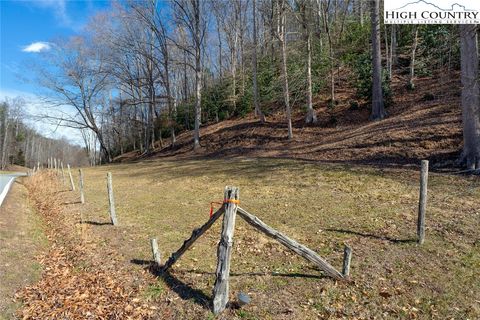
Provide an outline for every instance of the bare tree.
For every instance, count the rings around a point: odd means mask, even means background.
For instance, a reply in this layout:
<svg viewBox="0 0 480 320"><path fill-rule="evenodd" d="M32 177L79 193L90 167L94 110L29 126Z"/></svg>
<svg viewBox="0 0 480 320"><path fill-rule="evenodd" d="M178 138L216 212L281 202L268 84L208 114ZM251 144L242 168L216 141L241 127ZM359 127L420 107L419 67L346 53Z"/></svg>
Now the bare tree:
<svg viewBox="0 0 480 320"><path fill-rule="evenodd" d="M185 28L185 29L189 34L191 45L181 45L182 49L193 57L195 62L194 63L193 68L195 72L195 110L194 145L194 150L200 149L200 136L201 114L201 102L202 80L202 61L203 47L206 30L206 23L203 14L203 1L199 0L173 0L175 15L178 24Z"/></svg>
<svg viewBox="0 0 480 320"><path fill-rule="evenodd" d="M293 134L291 114L290 96L288 80L287 62L286 29L286 15L287 5L285 0L278 0L276 7L277 13L277 21L278 25L277 30L277 36L280 43L281 52L282 60L281 66L281 70L283 85L283 93L286 112L288 131L288 139L293 139Z"/></svg>
<svg viewBox="0 0 480 320"><path fill-rule="evenodd" d="M1 160L1 170L5 169L7 163L8 141L8 137L9 123L8 119L9 113L9 107L8 103L4 102L1 107L2 115L3 119L2 124L3 129L2 131L3 137L2 141Z"/></svg>
<svg viewBox="0 0 480 320"><path fill-rule="evenodd" d="M239 4L241 2L234 0L227 1L214 1L212 7L218 22L220 22L221 28L223 29L227 42L230 53L230 71L232 80L230 101L231 101L234 113L236 111L237 91L237 65L238 49L240 37L240 14L241 8Z"/></svg>
<svg viewBox="0 0 480 320"><path fill-rule="evenodd" d="M47 97L44 103L54 108L61 107L55 111L44 114L40 117L54 122L58 125L78 129L90 129L95 133L99 142L105 161L110 162L112 158L101 127L97 122L107 106L107 101L105 97L109 87L109 74L101 56L105 53L98 47L93 47L85 37L75 37L66 42L57 42L52 55L48 56L48 68L38 68L39 83L47 90ZM74 109L69 112L63 111L65 106L69 106Z"/></svg>
<svg viewBox="0 0 480 320"><path fill-rule="evenodd" d="M312 99L312 66L311 68L312 61L311 34L311 30L308 19L307 10L307 0L301 0L296 2L298 7L299 6L301 19L300 20L303 29L303 33L306 45L306 59L307 65L306 70L307 86L306 90L307 102L307 114L305 120L307 124L317 122L317 116L313 108Z"/></svg>
<svg viewBox="0 0 480 320"><path fill-rule="evenodd" d="M477 25L469 24L471 25L460 25L460 40L461 62L461 76L462 88L461 101L462 105L463 133L464 144L460 162L466 162L467 169L472 170L480 170L480 100L479 77L479 63L478 46Z"/></svg>
<svg viewBox="0 0 480 320"><path fill-rule="evenodd" d="M325 32L327 36L329 52L330 72L330 93L331 105L334 106L335 104L335 88L334 65L334 42L332 32L332 27L336 20L331 21L329 17L330 5L330 1L324 1L326 2L323 6L320 2L318 7L323 8L322 13ZM322 0L317 0L320 1Z"/></svg>
<svg viewBox="0 0 480 320"><path fill-rule="evenodd" d="M260 106L259 101L258 93L257 72L257 31L256 4L256 0L252 0L252 4L253 34L253 52L252 56L253 74L253 99L255 114L256 117L259 117L261 123L265 123L265 117Z"/></svg>
<svg viewBox="0 0 480 320"><path fill-rule="evenodd" d="M415 63L416 53L418 42L418 31L419 27L417 24L414 29L414 33L412 46L411 50L410 69L408 85L408 89L413 90L415 87L414 83L415 71Z"/></svg>
<svg viewBox="0 0 480 320"><path fill-rule="evenodd" d="M371 13L372 33L372 71L373 75L372 92L372 112L370 118L372 120L380 120L384 118L386 114L385 113L383 97L382 82L381 50L380 33L379 4L380 0L373 0L372 3Z"/></svg>

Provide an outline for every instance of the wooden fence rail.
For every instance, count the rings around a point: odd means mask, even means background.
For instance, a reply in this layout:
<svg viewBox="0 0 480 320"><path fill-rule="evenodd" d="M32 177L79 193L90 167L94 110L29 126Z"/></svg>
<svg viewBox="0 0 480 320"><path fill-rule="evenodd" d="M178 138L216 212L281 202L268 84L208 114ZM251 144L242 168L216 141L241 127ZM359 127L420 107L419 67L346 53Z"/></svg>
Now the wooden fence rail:
<svg viewBox="0 0 480 320"><path fill-rule="evenodd" d="M198 228L193 230L191 237L184 241L183 245L175 252L171 255L163 267L162 272L168 270L192 245L199 237L205 233L224 212L224 205L220 209L215 212L212 216L205 224Z"/></svg>
<svg viewBox="0 0 480 320"><path fill-rule="evenodd" d="M238 206L238 215L244 219L248 223L262 232L266 235L277 240L286 247L316 265L329 276L335 279L342 279L343 275L327 262L312 250L305 246L297 242L278 231L272 228L255 216L249 213L244 209Z"/></svg>

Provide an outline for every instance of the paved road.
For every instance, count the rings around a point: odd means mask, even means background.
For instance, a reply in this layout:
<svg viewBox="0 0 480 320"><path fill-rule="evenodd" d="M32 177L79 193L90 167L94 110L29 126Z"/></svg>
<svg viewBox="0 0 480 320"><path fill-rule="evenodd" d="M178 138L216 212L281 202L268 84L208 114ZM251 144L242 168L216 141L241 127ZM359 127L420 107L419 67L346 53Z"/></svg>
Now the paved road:
<svg viewBox="0 0 480 320"><path fill-rule="evenodd" d="M24 173L10 173L8 174L0 174L0 207L5 198L12 184L16 177L23 176L27 175Z"/></svg>

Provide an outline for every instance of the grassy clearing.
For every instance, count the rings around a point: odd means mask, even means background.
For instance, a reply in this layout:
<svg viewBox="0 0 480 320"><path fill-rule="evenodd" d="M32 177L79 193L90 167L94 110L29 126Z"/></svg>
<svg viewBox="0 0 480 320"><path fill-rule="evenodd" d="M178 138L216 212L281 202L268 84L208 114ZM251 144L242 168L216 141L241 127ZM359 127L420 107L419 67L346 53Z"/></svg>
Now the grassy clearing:
<svg viewBox="0 0 480 320"><path fill-rule="evenodd" d="M209 202L222 200L224 185L240 186L241 206L258 216L267 223L320 253L337 268L341 268L343 244L347 243L353 248L352 283L338 283L324 277L307 262L287 251L280 245L254 231L239 218L236 225L231 287L232 299L240 291L249 293L253 302L240 310L229 310L226 315L244 319L372 318L437 318L474 319L480 315L480 275L480 241L478 233L480 225L480 181L476 178L430 174L426 242L419 248L415 242L418 189L418 172L406 170L386 170L273 159L237 159L233 160L160 160L85 169L86 206L68 205L67 209L73 214L82 213L89 226L96 233L97 246L114 247L135 279L151 256L148 239L156 236L164 259L181 245L194 228L208 220ZM148 300L172 306L177 318L210 318L208 305L213 285L220 224L216 224L179 262L169 276L164 279L145 280L144 296ZM119 224L118 229L102 223L109 223L106 188L106 171L112 171Z"/></svg>
<svg viewBox="0 0 480 320"><path fill-rule="evenodd" d="M34 211L29 204L24 186L17 182L12 187L9 194L0 208L0 319L8 319L13 318L15 311L21 304L13 299L16 291L27 285L36 281L40 277L41 271L41 265L37 262L35 258L47 245L47 239L44 233L43 224L40 218Z"/></svg>

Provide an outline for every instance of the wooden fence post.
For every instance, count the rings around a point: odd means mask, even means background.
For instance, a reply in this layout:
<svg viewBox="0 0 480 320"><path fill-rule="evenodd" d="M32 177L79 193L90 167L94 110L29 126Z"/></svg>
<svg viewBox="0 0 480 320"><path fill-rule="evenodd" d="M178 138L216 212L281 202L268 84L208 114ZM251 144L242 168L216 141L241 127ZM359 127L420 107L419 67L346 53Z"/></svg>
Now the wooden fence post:
<svg viewBox="0 0 480 320"><path fill-rule="evenodd" d="M158 248L157 238L153 238L151 239L150 239L152 251L154 261L158 267L161 265L161 254Z"/></svg>
<svg viewBox="0 0 480 320"><path fill-rule="evenodd" d="M343 264L342 273L343 277L348 277L350 273L350 268L352 253L352 248L347 245L345 245L344 250Z"/></svg>
<svg viewBox="0 0 480 320"><path fill-rule="evenodd" d="M70 180L71 190L71 191L75 191L75 186L73 180L72 174L71 173L71 169L69 164L67 164L68 172Z"/></svg>
<svg viewBox="0 0 480 320"><path fill-rule="evenodd" d="M85 203L84 194L84 186L83 173L82 169L79 169L79 181L80 197L80 201L83 205Z"/></svg>
<svg viewBox="0 0 480 320"><path fill-rule="evenodd" d="M65 173L64 169L63 160L61 163L61 167L62 175L63 183L65 186L66 182Z"/></svg>
<svg viewBox="0 0 480 320"><path fill-rule="evenodd" d="M109 209L111 221L112 225L117 225L117 219L115 209L115 205L113 192L112 177L111 173L109 171L107 174L107 187L109 203Z"/></svg>
<svg viewBox="0 0 480 320"><path fill-rule="evenodd" d="M425 217L427 201L428 177L428 168L429 164L428 160L421 160L421 168L420 189L419 204L418 215L417 228L418 244L423 244L425 237Z"/></svg>
<svg viewBox="0 0 480 320"><path fill-rule="evenodd" d="M213 311L216 316L223 311L227 306L229 294L229 284L230 262L234 231L236 214L239 201L239 189L235 187L226 187L224 195L225 207L224 219L223 220L221 236L217 251L217 258L216 279L213 291Z"/></svg>

